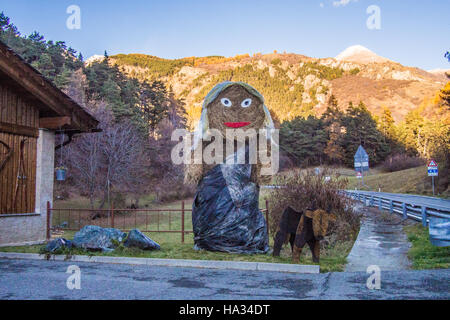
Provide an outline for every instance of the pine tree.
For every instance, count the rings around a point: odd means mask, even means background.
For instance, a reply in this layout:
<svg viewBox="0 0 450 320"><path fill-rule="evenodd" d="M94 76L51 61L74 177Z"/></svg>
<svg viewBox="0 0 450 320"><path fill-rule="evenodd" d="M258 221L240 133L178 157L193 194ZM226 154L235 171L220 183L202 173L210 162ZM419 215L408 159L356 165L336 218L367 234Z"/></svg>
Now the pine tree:
<svg viewBox="0 0 450 320"><path fill-rule="evenodd" d="M306 119L298 117L290 121L283 122L280 129L280 146L282 150L286 151L290 158L295 161L298 166L303 166L322 163L324 156L324 151L327 141L327 135L324 129L322 120L311 116Z"/></svg>
<svg viewBox="0 0 450 320"><path fill-rule="evenodd" d="M338 105L338 101L333 94L329 99L327 108L321 118L328 136L328 139L326 147L324 151L329 164L340 164L344 161L345 155L345 149L341 146L342 140L342 123L343 113L339 110Z"/></svg>
<svg viewBox="0 0 450 320"><path fill-rule="evenodd" d="M50 79L54 79L56 76L56 69L49 54L45 53L40 56L39 60L36 61L32 63L32 66L39 70L44 76Z"/></svg>
<svg viewBox="0 0 450 320"><path fill-rule="evenodd" d="M386 140L393 139L394 139L395 130L394 125L395 122L392 116L390 109L385 106L383 106L383 111L381 116L379 119L379 127L381 132L385 138Z"/></svg>
<svg viewBox="0 0 450 320"><path fill-rule="evenodd" d="M345 161L347 165L351 166L353 163L353 157L359 145L363 146L369 155L369 158L372 164L377 164L384 160L389 154L391 152L389 144L385 142L382 134L378 130L376 122L363 102L361 102L355 107L351 102L343 120L343 124L345 128L345 133L343 139L343 144L345 147L346 152Z"/></svg>

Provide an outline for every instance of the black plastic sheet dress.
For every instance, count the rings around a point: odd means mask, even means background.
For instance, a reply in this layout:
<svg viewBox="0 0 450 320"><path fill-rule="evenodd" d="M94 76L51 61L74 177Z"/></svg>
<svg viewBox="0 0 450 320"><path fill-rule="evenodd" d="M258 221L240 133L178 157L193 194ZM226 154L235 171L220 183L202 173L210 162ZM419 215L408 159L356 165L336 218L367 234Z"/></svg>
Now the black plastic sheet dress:
<svg viewBox="0 0 450 320"><path fill-rule="evenodd" d="M251 164L219 164L210 170L203 178L199 185L194 199L192 215L195 249L200 249L233 253L245 253L250 254L265 253L269 250L266 220L259 208L259 186L250 180L251 170Z"/></svg>

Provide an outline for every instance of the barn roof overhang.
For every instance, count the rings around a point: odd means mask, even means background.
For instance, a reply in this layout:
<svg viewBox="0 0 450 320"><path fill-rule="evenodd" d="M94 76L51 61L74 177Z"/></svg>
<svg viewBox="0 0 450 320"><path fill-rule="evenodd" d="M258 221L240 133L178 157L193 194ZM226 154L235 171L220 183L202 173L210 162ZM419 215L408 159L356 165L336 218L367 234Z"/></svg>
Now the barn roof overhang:
<svg viewBox="0 0 450 320"><path fill-rule="evenodd" d="M85 109L58 88L50 81L25 61L9 47L0 41L0 82L13 88L23 97L32 102L39 110L41 127L55 130L62 129L66 132L77 133L98 131L98 120Z"/></svg>

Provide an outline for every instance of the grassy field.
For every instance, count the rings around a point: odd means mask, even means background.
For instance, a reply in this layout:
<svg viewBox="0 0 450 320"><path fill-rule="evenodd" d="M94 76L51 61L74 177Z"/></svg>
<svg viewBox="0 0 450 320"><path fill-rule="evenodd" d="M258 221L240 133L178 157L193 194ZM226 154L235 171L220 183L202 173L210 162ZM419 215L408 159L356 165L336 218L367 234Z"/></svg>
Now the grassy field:
<svg viewBox="0 0 450 320"><path fill-rule="evenodd" d="M178 259L211 260L242 261L282 263L291 263L290 246L285 246L281 253L280 257L274 257L269 254L250 255L219 253L220 252L197 251L193 249L193 233L185 234L185 242L181 244L181 233L172 233L150 232L146 234L161 245L161 251L145 251L137 249L125 248L121 246L111 253L91 252L90 254L95 255L121 256ZM321 272L342 271L346 263L346 258L353 245L353 240L339 244L332 248L328 247L322 248L320 264ZM115 227L124 230L122 222L124 220L132 223L126 225L127 229L134 228L135 220L138 230L157 230L158 223L155 217L147 219L147 223L143 225L144 213L131 213L115 214ZM72 200L56 201L54 208L69 208L80 209L89 207L87 199L83 198L70 199ZM43 245L8 247L0 248L0 251L15 252L39 253ZM150 203L146 209L179 209L182 201L174 201L166 204ZM181 230L181 224L180 213L171 213L170 230ZM163 212L158 219L160 230L169 229L169 212ZM72 213L73 221L64 213L59 219L54 217L54 225L63 221L67 221L76 227L77 217L76 211ZM310 250L306 246L300 260L300 264L313 264ZM192 230L191 212L186 212L185 219L185 230ZM92 220L88 223L107 227L107 218ZM54 236L72 239L76 231L63 231L63 233ZM268 191L262 190L260 197L260 208L265 208L265 196ZM185 209L191 209L193 199L185 199ZM72 250L70 254L89 254L79 250ZM273 247L273 240L270 236L270 246Z"/></svg>
<svg viewBox="0 0 450 320"><path fill-rule="evenodd" d="M408 254L409 259L413 262L413 269L427 269L450 268L450 247L439 247L433 246L429 240L428 228L426 228L420 225L414 225L410 226L405 226L404 229L412 246Z"/></svg>
<svg viewBox="0 0 450 320"><path fill-rule="evenodd" d="M157 251L148 251L132 248L126 248L121 246L111 253L95 252L87 252L77 249L64 253L72 255L76 254L91 255L116 256L153 258L181 259L204 260L240 261L259 262L282 263L292 264L290 256L290 247L286 246L283 249L279 257L274 257L269 254L258 254L254 255L234 254L204 251L205 250L197 251L193 249L193 235L186 236L185 243L181 243L179 234L148 233L146 234L161 245L161 250ZM346 263L346 258L352 247L353 241L341 243L333 248L325 248L321 250L320 264L321 272L342 271ZM0 248L0 251L5 252L40 253L41 248L45 245L35 245L31 246L5 247ZM306 246L300 259L300 264L313 264L310 250ZM61 236L69 239L73 239L73 232L68 232ZM270 238L270 245L273 246L273 240Z"/></svg>
<svg viewBox="0 0 450 320"><path fill-rule="evenodd" d="M432 190L431 177L427 177L427 167L425 166L418 167L390 173L383 172L380 168L372 168L367 172L364 173L364 186L361 185L361 179L357 179L354 169L341 167L335 168L328 168L333 171L340 174L341 178L345 178L349 181L347 189L354 189L356 188L360 190L389 192L396 193L402 193L424 195L432 196ZM450 192L448 189L446 192L436 196L444 198L450 198ZM282 175L288 175L291 171L285 171L279 174ZM276 184L276 176L272 181ZM437 185L437 181L435 181L435 185ZM312 167L308 169L315 169Z"/></svg>
<svg viewBox="0 0 450 320"><path fill-rule="evenodd" d="M361 190L365 190L378 191L379 189L383 192L414 194L432 196L432 192L431 177L427 176L427 166L422 166L415 168L389 173L385 173L375 169L371 169L368 175L364 177L364 184L367 186L361 187L361 181L355 177L354 171L352 176L347 177L349 181L349 189L357 188ZM444 198L450 198L449 190L443 194L437 195Z"/></svg>

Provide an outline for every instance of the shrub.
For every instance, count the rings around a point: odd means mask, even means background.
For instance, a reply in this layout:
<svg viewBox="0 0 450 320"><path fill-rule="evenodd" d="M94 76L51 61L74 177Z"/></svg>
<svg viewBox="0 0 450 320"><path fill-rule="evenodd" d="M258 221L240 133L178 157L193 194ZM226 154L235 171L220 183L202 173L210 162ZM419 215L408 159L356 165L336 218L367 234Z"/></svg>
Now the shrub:
<svg viewBox="0 0 450 320"><path fill-rule="evenodd" d="M336 215L336 222L329 226L329 236L327 239L329 244L333 245L338 241L345 241L356 238L359 228L360 215L354 212L352 206L352 202L340 193L340 190L344 190L347 184L347 180L339 178L337 174L327 168L317 174L311 169L306 170L298 170L292 171L289 175L281 176L277 181L281 188L275 189L271 192L268 199L270 202L270 233L275 236L283 211L289 206L298 211L311 207L314 203L319 207L327 210Z"/></svg>
<svg viewBox="0 0 450 320"><path fill-rule="evenodd" d="M276 66L277 65L281 64L281 59L277 58L276 58L272 60L271 63Z"/></svg>
<svg viewBox="0 0 450 320"><path fill-rule="evenodd" d="M421 166L425 164L425 162L422 158L408 155L404 154L397 154L388 157L381 165L383 171L388 172L393 172Z"/></svg>
<svg viewBox="0 0 450 320"><path fill-rule="evenodd" d="M360 71L360 69L358 68L353 68L355 69L351 69L349 73L352 75L357 75Z"/></svg>
<svg viewBox="0 0 450 320"><path fill-rule="evenodd" d="M279 167L280 171L287 170L295 168L295 163L285 152L281 151L280 152L279 163Z"/></svg>
<svg viewBox="0 0 450 320"><path fill-rule="evenodd" d="M190 185L186 185L181 182L177 183L165 183L163 182L158 185L158 188L155 188L156 198L156 202L164 203L172 201L185 199L191 197L195 194L195 187Z"/></svg>
<svg viewBox="0 0 450 320"><path fill-rule="evenodd" d="M115 192L111 193L111 199L110 199L114 206L114 208L126 208L126 199L125 195L121 192Z"/></svg>

